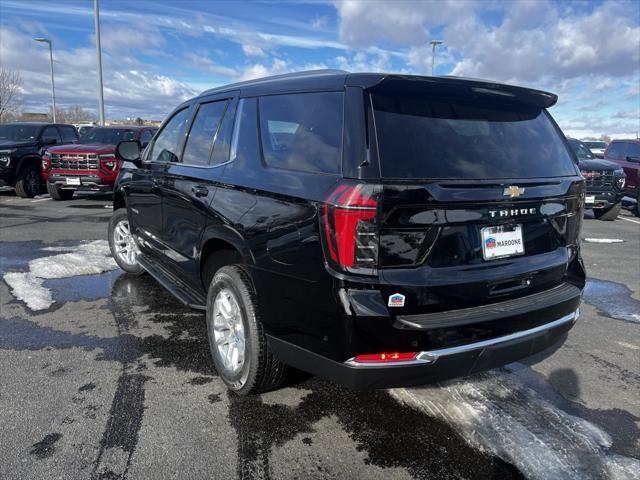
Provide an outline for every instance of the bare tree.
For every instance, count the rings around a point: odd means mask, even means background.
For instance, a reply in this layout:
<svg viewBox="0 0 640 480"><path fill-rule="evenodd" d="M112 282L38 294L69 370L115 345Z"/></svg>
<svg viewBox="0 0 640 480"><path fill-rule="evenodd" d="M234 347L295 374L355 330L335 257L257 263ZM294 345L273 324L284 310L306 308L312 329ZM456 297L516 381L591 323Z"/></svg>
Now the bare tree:
<svg viewBox="0 0 640 480"><path fill-rule="evenodd" d="M17 116L21 106L21 99L20 95L22 84L22 80L20 74L16 71L3 68L0 68L0 121L5 121Z"/></svg>
<svg viewBox="0 0 640 480"><path fill-rule="evenodd" d="M63 123L75 124L80 123L88 123L96 121L96 115L90 111L85 109L79 105L74 105L68 108L58 107L56 109L56 118L58 122ZM51 122L52 116L52 112L50 107L48 116Z"/></svg>
<svg viewBox="0 0 640 480"><path fill-rule="evenodd" d="M604 134L600 136L599 140L608 143L612 142L611 141L611 137L607 135Z"/></svg>

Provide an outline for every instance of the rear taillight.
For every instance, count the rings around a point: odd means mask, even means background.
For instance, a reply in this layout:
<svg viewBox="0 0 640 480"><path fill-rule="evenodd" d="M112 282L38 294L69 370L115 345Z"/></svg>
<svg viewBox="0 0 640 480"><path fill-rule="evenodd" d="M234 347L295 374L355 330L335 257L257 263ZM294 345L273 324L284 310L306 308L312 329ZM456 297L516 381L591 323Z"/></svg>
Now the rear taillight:
<svg viewBox="0 0 640 480"><path fill-rule="evenodd" d="M417 352L395 352L391 353L386 353L366 354L356 355L353 359L354 362L359 363L382 363L405 362L415 360L418 354Z"/></svg>
<svg viewBox="0 0 640 480"><path fill-rule="evenodd" d="M374 274L377 268L378 260L378 247L379 241L377 219L379 193L381 189L379 185L365 184L340 185L329 197L324 206L324 228L326 239L328 256L333 264L351 272L366 274Z"/></svg>

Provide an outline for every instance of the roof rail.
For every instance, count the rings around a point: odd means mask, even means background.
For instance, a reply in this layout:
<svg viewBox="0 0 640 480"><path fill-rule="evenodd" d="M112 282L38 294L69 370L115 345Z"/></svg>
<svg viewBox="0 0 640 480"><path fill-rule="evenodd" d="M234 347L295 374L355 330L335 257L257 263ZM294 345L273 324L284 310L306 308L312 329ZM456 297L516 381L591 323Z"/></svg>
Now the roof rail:
<svg viewBox="0 0 640 480"><path fill-rule="evenodd" d="M311 76L347 74L350 72L337 69L315 69L317 70L312 70L293 72L248 80L231 84L224 85L203 91L200 95L211 93L222 90L230 90L244 86L252 85L264 82L308 77Z"/></svg>

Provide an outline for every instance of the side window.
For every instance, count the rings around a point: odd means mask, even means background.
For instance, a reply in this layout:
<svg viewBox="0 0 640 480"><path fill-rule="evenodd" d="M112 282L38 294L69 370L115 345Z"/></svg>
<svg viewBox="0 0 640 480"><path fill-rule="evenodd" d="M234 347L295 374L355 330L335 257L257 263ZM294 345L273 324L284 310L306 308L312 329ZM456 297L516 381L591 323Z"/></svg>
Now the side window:
<svg viewBox="0 0 640 480"><path fill-rule="evenodd" d="M257 117L257 98L248 98L246 99L241 99L238 105L235 121L233 136L231 143L230 163L226 168L225 175L234 174L241 174L241 172L248 172L251 165L259 165L260 151L258 136Z"/></svg>
<svg viewBox="0 0 640 480"><path fill-rule="evenodd" d="M622 158L622 153L624 149L624 142L612 142L607 152L607 156L611 158L618 159L618 160Z"/></svg>
<svg viewBox="0 0 640 480"><path fill-rule="evenodd" d="M155 141L146 160L160 162L178 162L181 144L186 126L190 117L189 111L188 107L179 111L167 122Z"/></svg>
<svg viewBox="0 0 640 480"><path fill-rule="evenodd" d="M227 100L201 104L199 107L189 133L182 160L184 164L197 165L202 166L209 165L213 145L220 122L228 102Z"/></svg>
<svg viewBox="0 0 640 480"><path fill-rule="evenodd" d="M45 128L43 132L41 137L43 142L49 139L53 139L55 140L57 144L62 143L62 141L60 136L56 127L52 126L50 126Z"/></svg>
<svg viewBox="0 0 640 480"><path fill-rule="evenodd" d="M58 128L60 132L62 137L62 143L71 143L77 140L78 139L74 128L69 126L62 126Z"/></svg>
<svg viewBox="0 0 640 480"><path fill-rule="evenodd" d="M149 130L143 130L140 137L140 142L143 147L147 145L151 140L153 136L152 132Z"/></svg>
<svg viewBox="0 0 640 480"><path fill-rule="evenodd" d="M625 153L625 158L628 157L640 158L640 145L630 142L628 143L627 144L627 149Z"/></svg>
<svg viewBox="0 0 640 480"><path fill-rule="evenodd" d="M219 165L228 162L230 157L230 146L237 102L233 101L230 101L218 130L214 144L211 162L212 165Z"/></svg>
<svg viewBox="0 0 640 480"><path fill-rule="evenodd" d="M334 174L340 173L342 144L343 94L338 92L324 92L269 96L260 98L259 106L261 137L265 163L270 167Z"/></svg>

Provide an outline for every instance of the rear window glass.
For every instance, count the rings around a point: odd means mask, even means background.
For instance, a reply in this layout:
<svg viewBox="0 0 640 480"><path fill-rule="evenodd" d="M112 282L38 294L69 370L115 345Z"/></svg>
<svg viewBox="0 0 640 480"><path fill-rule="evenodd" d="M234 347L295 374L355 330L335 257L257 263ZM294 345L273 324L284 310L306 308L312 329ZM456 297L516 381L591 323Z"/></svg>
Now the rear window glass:
<svg viewBox="0 0 640 480"><path fill-rule="evenodd" d="M569 139L568 141L579 160L586 159L593 159L594 157L590 150L581 142L573 139Z"/></svg>
<svg viewBox="0 0 640 480"><path fill-rule="evenodd" d="M598 141L584 141L585 145L589 148L593 148L604 149L607 147L607 143Z"/></svg>
<svg viewBox="0 0 640 480"><path fill-rule="evenodd" d="M505 102L396 96L373 94L372 98L382 174L383 178L401 178L483 179L548 177L576 175L572 159L561 138L545 111L537 107Z"/></svg>
<svg viewBox="0 0 640 480"><path fill-rule="evenodd" d="M121 141L135 140L135 131L129 129L107 128L94 128L90 130L80 138L80 143L87 144L95 144L116 145Z"/></svg>
<svg viewBox="0 0 640 480"><path fill-rule="evenodd" d="M308 93L262 97L259 101L260 126L265 163L271 167L325 173L336 173L340 172L342 143L342 111L343 107L342 92L324 92L322 93Z"/></svg>

